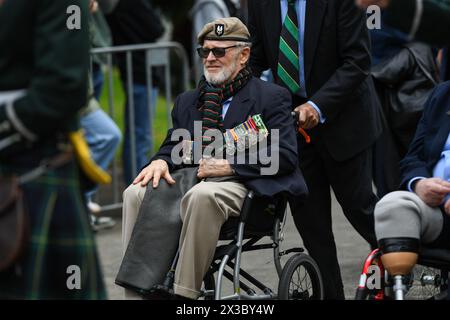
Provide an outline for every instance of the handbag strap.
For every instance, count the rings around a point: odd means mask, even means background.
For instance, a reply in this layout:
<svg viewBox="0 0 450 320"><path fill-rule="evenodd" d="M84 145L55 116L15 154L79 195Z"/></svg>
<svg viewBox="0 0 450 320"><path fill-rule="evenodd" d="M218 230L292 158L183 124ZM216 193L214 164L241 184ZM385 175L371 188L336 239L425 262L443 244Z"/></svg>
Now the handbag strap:
<svg viewBox="0 0 450 320"><path fill-rule="evenodd" d="M19 186L30 182L38 178L47 172L48 170L55 169L63 165L68 163L73 157L73 152L71 148L69 150L62 152L51 158L47 158L42 160L39 166L26 173L22 175L18 178Z"/></svg>

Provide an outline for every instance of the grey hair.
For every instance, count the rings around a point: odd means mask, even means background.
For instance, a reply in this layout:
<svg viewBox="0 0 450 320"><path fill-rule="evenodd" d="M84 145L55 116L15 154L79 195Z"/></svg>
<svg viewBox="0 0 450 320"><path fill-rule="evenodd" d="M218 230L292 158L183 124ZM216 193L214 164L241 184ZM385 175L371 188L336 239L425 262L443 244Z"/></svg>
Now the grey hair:
<svg viewBox="0 0 450 320"><path fill-rule="evenodd" d="M237 43L236 41L236 46L244 48L247 47L251 48L252 47L252 43L250 42L238 41Z"/></svg>

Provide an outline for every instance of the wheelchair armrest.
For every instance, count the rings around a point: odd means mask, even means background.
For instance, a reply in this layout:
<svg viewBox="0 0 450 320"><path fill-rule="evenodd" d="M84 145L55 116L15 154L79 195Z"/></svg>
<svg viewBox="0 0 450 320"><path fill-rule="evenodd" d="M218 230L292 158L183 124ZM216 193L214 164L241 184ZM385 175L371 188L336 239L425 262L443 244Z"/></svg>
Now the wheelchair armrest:
<svg viewBox="0 0 450 320"><path fill-rule="evenodd" d="M247 194L244 200L239 217L230 217L224 224L221 229L220 240L229 240L234 238L238 224L242 222L246 224L245 228L246 236L252 236L270 235L273 230L275 218L278 217L283 218L287 201L285 196L281 193L276 195L272 198L262 197L257 196L251 189Z"/></svg>
<svg viewBox="0 0 450 320"><path fill-rule="evenodd" d="M248 217L250 213L250 208L251 210L253 199L254 201L255 196L254 192L251 190L250 190L247 195L244 201L243 206L241 210L240 217L240 222L246 222Z"/></svg>
<svg viewBox="0 0 450 320"><path fill-rule="evenodd" d="M277 194L270 198L266 197L260 197L255 194L251 189L247 195L244 201L239 218L239 222L249 223L256 226L265 225L264 220L266 220L269 216L272 222L274 216L278 216L282 217L286 208L286 202L287 204L286 196L282 193ZM272 213L272 217L264 213L268 208L271 215Z"/></svg>

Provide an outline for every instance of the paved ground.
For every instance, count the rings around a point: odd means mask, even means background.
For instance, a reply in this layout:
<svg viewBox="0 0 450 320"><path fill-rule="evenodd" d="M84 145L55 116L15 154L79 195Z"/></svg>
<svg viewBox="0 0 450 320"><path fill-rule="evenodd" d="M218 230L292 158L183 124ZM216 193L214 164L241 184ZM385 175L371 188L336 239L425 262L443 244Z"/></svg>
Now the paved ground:
<svg viewBox="0 0 450 320"><path fill-rule="evenodd" d="M349 224L343 215L341 210L335 199L333 199L333 214L334 232L338 248L338 253L345 289L346 299L353 299L355 290L357 283L363 260L368 253L369 248L364 241L353 229ZM109 299L123 299L122 288L114 285L114 279L119 267L121 260L121 222L119 217L117 217L118 224L113 229L101 231L97 234L97 238L98 246L108 292ZM276 290L278 284L278 280L273 262L272 250L266 250L247 253L243 256L243 268L259 280L270 285ZM296 230L290 215L285 228L285 240L281 247L285 249L293 247L298 247L301 240Z"/></svg>

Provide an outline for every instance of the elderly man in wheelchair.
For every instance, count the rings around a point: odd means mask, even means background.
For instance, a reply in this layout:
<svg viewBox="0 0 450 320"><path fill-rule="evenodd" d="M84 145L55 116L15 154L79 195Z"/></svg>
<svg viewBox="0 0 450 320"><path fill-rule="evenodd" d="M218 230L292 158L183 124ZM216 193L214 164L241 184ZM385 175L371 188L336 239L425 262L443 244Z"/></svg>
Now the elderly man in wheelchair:
<svg viewBox="0 0 450 320"><path fill-rule="evenodd" d="M416 263L441 270L441 275L436 275L423 273L419 279L420 285L432 285L443 291L441 296L447 296L448 280L448 273L450 269L450 81L436 87L425 106L423 115L417 128L416 134L406 156L401 162L402 188L406 191L398 191L390 193L380 200L375 209L375 227L379 248L372 253L366 261L357 294L356 299L367 299L369 291L366 281L368 277L367 269L372 264L377 264L382 270L386 270L389 274L387 278L383 279L383 289L390 286L394 294L393 298L400 300L404 299L407 292L412 283L411 273ZM382 299L387 291L376 291L372 298Z"/></svg>
<svg viewBox="0 0 450 320"><path fill-rule="evenodd" d="M255 203L270 200L267 205L277 202L276 209L284 205L277 200L284 194L305 195L307 189L297 165L296 135L290 107L290 95L286 89L252 77L247 64L250 54L250 35L244 24L238 18L223 18L207 24L198 36L199 47L198 52L204 63L204 76L196 90L185 92L177 98L172 113L173 126L157 154L124 192L123 219L123 238L125 254L115 283L149 298L180 298L197 299L201 294L202 283L218 253L216 249L222 226L230 218L242 214L240 229ZM233 248L226 256L224 264L233 258L238 266L244 233L240 232L237 237L239 255ZM212 281L206 281L205 285L210 288ZM165 275L170 269L169 278L164 280ZM172 286L170 277L175 277ZM240 286L237 278L234 285ZM207 134L212 131L214 138ZM315 278L321 280L318 273Z"/></svg>

